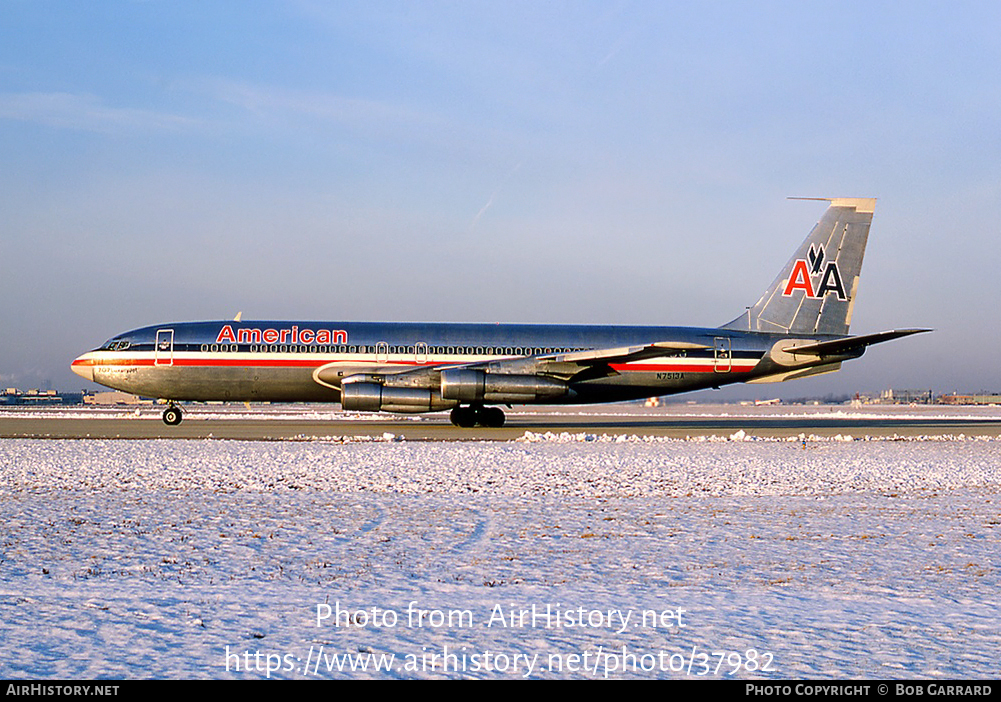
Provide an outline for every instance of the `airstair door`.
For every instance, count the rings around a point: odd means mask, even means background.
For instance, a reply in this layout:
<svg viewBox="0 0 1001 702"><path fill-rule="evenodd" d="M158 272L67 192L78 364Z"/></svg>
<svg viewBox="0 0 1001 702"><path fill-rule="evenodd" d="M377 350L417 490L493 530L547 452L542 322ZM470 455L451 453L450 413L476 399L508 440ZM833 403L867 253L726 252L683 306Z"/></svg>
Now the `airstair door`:
<svg viewBox="0 0 1001 702"><path fill-rule="evenodd" d="M732 367L731 348L731 339L728 337L716 337L714 343L714 371L718 373L723 373L730 372Z"/></svg>
<svg viewBox="0 0 1001 702"><path fill-rule="evenodd" d="M173 341L174 329L161 329L157 331L154 353L154 365L159 366L164 365L169 366L173 366Z"/></svg>

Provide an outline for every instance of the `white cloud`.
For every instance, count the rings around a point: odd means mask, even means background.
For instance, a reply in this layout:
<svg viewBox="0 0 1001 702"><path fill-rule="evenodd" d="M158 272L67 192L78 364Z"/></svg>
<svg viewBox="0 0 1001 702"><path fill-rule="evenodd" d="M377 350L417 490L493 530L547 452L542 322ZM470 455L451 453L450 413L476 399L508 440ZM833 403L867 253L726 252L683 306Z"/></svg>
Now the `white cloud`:
<svg viewBox="0 0 1001 702"><path fill-rule="evenodd" d="M58 128L97 132L115 132L124 129L155 130L179 130L196 124L195 120L185 117L141 109L106 106L99 97L87 94L55 93L29 93L0 93L0 118L41 124Z"/></svg>

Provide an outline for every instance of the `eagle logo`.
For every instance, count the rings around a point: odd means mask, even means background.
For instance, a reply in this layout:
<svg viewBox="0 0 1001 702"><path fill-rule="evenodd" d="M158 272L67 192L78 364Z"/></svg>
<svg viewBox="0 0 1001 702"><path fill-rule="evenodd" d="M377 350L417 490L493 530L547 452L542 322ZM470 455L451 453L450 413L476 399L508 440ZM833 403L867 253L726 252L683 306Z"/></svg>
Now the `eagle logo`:
<svg viewBox="0 0 1001 702"><path fill-rule="evenodd" d="M796 259L783 290L783 296L792 296L795 290L803 290L806 297L813 299L822 299L829 293L835 293L839 300L846 301L847 297L841 275L836 261L826 261L826 255L823 245L816 246L811 245L806 259Z"/></svg>

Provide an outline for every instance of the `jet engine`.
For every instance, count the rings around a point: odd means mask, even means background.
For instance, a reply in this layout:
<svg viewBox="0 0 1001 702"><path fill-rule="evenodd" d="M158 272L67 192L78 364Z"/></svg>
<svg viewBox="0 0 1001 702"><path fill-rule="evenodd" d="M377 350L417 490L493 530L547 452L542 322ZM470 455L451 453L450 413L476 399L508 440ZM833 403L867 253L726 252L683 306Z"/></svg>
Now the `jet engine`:
<svg viewBox="0 0 1001 702"><path fill-rule="evenodd" d="M501 403L522 404L554 399L567 395L569 387L563 382L542 376L489 373L484 370L456 368L441 371L441 399L452 400L462 403Z"/></svg>
<svg viewBox="0 0 1001 702"><path fill-rule="evenodd" d="M341 398L342 409L356 411L385 411L401 413L418 413L442 410L454 407L457 403L453 400L443 400L441 396L435 389L414 387L388 387L376 382L355 381L342 383Z"/></svg>

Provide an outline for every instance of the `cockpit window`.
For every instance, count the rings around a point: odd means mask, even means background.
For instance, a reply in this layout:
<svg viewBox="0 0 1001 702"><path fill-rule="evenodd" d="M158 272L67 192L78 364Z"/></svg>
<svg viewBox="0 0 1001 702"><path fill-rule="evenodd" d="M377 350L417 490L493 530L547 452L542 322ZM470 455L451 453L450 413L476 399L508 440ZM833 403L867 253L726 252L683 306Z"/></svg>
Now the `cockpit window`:
<svg viewBox="0 0 1001 702"><path fill-rule="evenodd" d="M125 339L112 339L105 344L100 350L120 351L129 348L130 344L130 341Z"/></svg>

